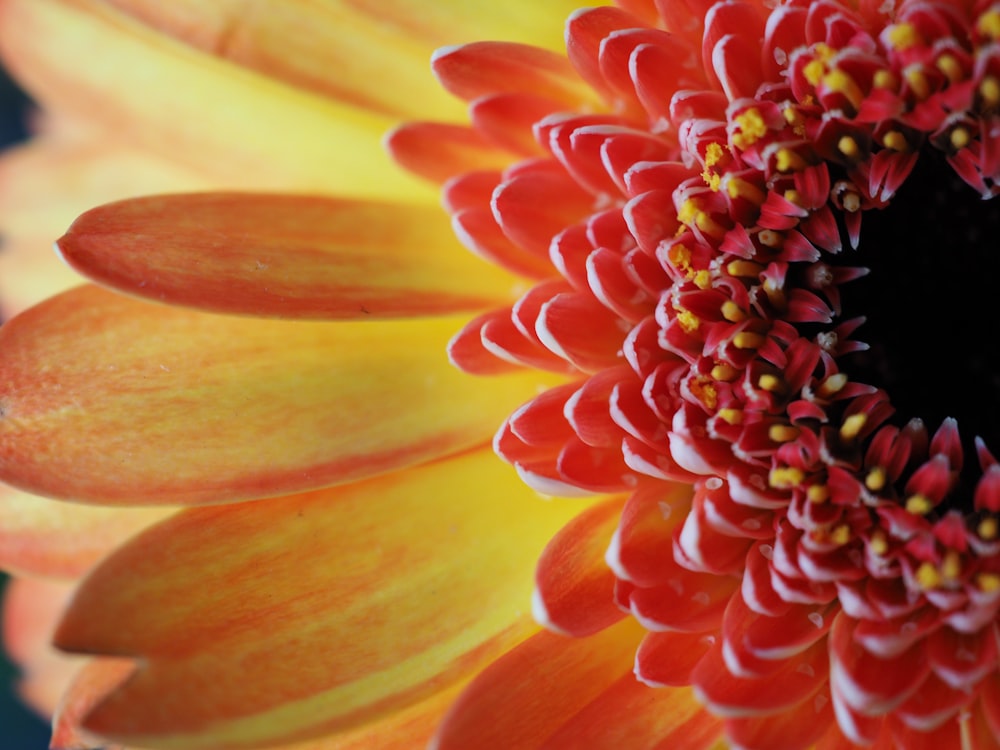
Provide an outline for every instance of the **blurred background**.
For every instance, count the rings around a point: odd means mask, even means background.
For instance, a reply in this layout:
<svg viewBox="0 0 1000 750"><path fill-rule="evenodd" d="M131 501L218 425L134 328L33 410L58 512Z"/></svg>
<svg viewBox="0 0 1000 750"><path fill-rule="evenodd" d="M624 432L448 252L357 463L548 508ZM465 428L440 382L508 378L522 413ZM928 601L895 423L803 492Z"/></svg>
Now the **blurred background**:
<svg viewBox="0 0 1000 750"><path fill-rule="evenodd" d="M48 723L29 711L20 703L15 694L16 670L3 653L0 657L0 750L44 750L48 747L49 731ZM6 147L26 138L25 121L30 105L28 99L13 83L0 66L0 147ZM6 584L6 578L0 573L0 593ZM2 252L2 237L0 237L0 252Z"/></svg>

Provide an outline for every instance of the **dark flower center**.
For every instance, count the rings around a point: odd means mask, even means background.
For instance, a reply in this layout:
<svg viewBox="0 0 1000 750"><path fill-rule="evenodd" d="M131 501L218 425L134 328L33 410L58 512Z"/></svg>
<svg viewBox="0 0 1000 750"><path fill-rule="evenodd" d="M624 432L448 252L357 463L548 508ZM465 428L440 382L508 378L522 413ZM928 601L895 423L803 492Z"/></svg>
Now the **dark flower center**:
<svg viewBox="0 0 1000 750"><path fill-rule="evenodd" d="M971 511L971 491L980 472L973 446L973 438L980 435L995 454L1000 450L1000 338L997 333L1000 272L1000 201L984 200L957 176L939 151L927 148L920 156L916 168L886 209L864 214L859 251L845 259L871 269L869 276L844 286L844 315L848 318L863 315L868 319L855 335L872 349L847 358L843 365L852 378L887 390L900 425L917 416L933 432L945 417L957 418L966 456L958 496L952 499Z"/></svg>

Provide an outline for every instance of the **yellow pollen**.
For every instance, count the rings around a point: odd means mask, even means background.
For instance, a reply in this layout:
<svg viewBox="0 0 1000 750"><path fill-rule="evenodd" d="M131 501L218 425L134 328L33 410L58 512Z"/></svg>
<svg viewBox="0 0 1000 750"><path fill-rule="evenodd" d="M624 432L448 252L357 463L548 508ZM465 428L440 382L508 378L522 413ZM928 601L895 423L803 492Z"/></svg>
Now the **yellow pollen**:
<svg viewBox="0 0 1000 750"><path fill-rule="evenodd" d="M816 504L820 504L825 502L829 499L830 493L828 488L824 485L818 484L810 485L806 491L806 496L809 501Z"/></svg>
<svg viewBox="0 0 1000 750"><path fill-rule="evenodd" d="M901 132L893 130L886 133L883 139L883 145L888 148L895 151L902 152L909 150L909 145L905 137Z"/></svg>
<svg viewBox="0 0 1000 750"><path fill-rule="evenodd" d="M723 408L718 411L718 416L719 416L730 425L737 425L742 423L743 419L743 414L740 410L732 408Z"/></svg>
<svg viewBox="0 0 1000 750"><path fill-rule="evenodd" d="M799 435L799 429L793 425L774 424L768 430L768 436L770 440L776 443L785 443L796 439Z"/></svg>
<svg viewBox="0 0 1000 750"><path fill-rule="evenodd" d="M890 45L897 50L904 50L917 44L922 44L923 40L921 35L913 25L908 23L901 23L890 27L887 31L887 39Z"/></svg>
<svg viewBox="0 0 1000 750"><path fill-rule="evenodd" d="M976 578L976 582L982 592L991 593L1000 589L1000 575L989 573L979 573Z"/></svg>
<svg viewBox="0 0 1000 750"><path fill-rule="evenodd" d="M867 489L873 492L881 491L885 486L887 478L885 470L881 466L876 466L871 469L866 476L864 482Z"/></svg>
<svg viewBox="0 0 1000 750"><path fill-rule="evenodd" d="M797 190L789 189L784 192L783 197L788 201L796 205L800 205L800 195Z"/></svg>
<svg viewBox="0 0 1000 750"><path fill-rule="evenodd" d="M792 150L787 148L780 148L776 155L776 164L778 171L782 172L797 171L802 171L807 167L807 163L799 154Z"/></svg>
<svg viewBox="0 0 1000 750"><path fill-rule="evenodd" d="M763 270L762 266L752 261L744 260L734 260L727 264L726 269L730 276L737 277L756 278Z"/></svg>
<svg viewBox="0 0 1000 750"><path fill-rule="evenodd" d="M859 210L861 206L861 200L859 195L854 192L846 192L842 197L841 202L844 209L850 213L853 213Z"/></svg>
<svg viewBox="0 0 1000 750"><path fill-rule="evenodd" d="M954 582L960 577L962 568L961 559L958 553L954 550L948 550L941 566L941 572L945 580Z"/></svg>
<svg viewBox="0 0 1000 750"><path fill-rule="evenodd" d="M746 350L751 349L758 349L765 343L766 339L763 335L747 331L742 331L734 336L732 340L734 345L738 348Z"/></svg>
<svg viewBox="0 0 1000 750"><path fill-rule="evenodd" d="M698 202L694 199L687 199L682 205L677 217L680 222L692 228L696 228L709 235L718 237L724 234L725 230L712 219L708 213L702 210Z"/></svg>
<svg viewBox="0 0 1000 750"><path fill-rule="evenodd" d="M703 290L708 288L711 284L711 274L706 270L701 270L694 273L692 279L696 286Z"/></svg>
<svg viewBox="0 0 1000 750"><path fill-rule="evenodd" d="M850 102L853 107L857 109L861 104L864 98L864 94L852 77L839 69L834 69L822 78L823 83L831 90L841 94Z"/></svg>
<svg viewBox="0 0 1000 750"><path fill-rule="evenodd" d="M772 393L782 393L785 389L785 383L781 378L769 373L763 373L758 380L758 387L765 391Z"/></svg>
<svg viewBox="0 0 1000 750"><path fill-rule="evenodd" d="M690 270L691 250L684 245L676 244L669 249L668 253L668 257L671 263L678 269L686 273Z"/></svg>
<svg viewBox="0 0 1000 750"><path fill-rule="evenodd" d="M893 89L897 87L898 81L894 73L887 69L881 69L876 71L873 77L873 85L875 88L888 89Z"/></svg>
<svg viewBox="0 0 1000 750"><path fill-rule="evenodd" d="M676 317L683 330L688 333L691 333L697 330L700 326L701 322L699 318L689 310L681 309L676 312L677 313Z"/></svg>
<svg viewBox="0 0 1000 750"><path fill-rule="evenodd" d="M769 473L769 484L776 489L789 489L798 485L803 481L804 475L802 471L795 467L781 467L772 469Z"/></svg>
<svg viewBox="0 0 1000 750"><path fill-rule="evenodd" d="M985 540L992 540L996 538L998 534L998 524L996 519L992 517L986 517L978 524L977 532L980 537Z"/></svg>
<svg viewBox="0 0 1000 750"><path fill-rule="evenodd" d="M848 380L847 375L843 373L835 373L824 380L818 389L817 393L822 398L828 398L834 395L844 388Z"/></svg>
<svg viewBox="0 0 1000 750"><path fill-rule="evenodd" d="M705 162L706 168L712 168L721 162L725 153L723 148L718 142L712 142L706 147Z"/></svg>
<svg viewBox="0 0 1000 750"><path fill-rule="evenodd" d="M785 120L792 128L796 135L803 137L806 135L805 124L805 119L795 107L791 106L786 106L782 113Z"/></svg>
<svg viewBox="0 0 1000 750"><path fill-rule="evenodd" d="M729 382L733 380L739 375L741 371L725 363L719 363L714 365L710 372L711 377L716 381Z"/></svg>
<svg viewBox="0 0 1000 750"><path fill-rule="evenodd" d="M970 135L967 129L959 126L954 128L951 132L949 138L952 147L956 149L961 149L968 145L971 139Z"/></svg>
<svg viewBox="0 0 1000 750"><path fill-rule="evenodd" d="M826 69L825 64L818 59L814 59L805 65L803 69L803 74L808 82L814 87L821 81Z"/></svg>
<svg viewBox="0 0 1000 750"><path fill-rule="evenodd" d="M927 98L930 93L930 85L927 77L923 70L919 67L911 66L904 71L904 77L917 97L922 100Z"/></svg>
<svg viewBox="0 0 1000 750"><path fill-rule="evenodd" d="M927 497L917 493L906 499L905 508L909 513L916 515L925 515L933 509L933 505Z"/></svg>
<svg viewBox="0 0 1000 750"><path fill-rule="evenodd" d="M774 230L764 229L758 235L758 239L764 247L776 248L780 247L782 243L782 235Z"/></svg>
<svg viewBox="0 0 1000 750"><path fill-rule="evenodd" d="M690 390L708 409L713 410L717 407L718 397L718 393L713 384L705 379L698 379L691 383Z"/></svg>
<svg viewBox="0 0 1000 750"><path fill-rule="evenodd" d="M850 441L858 436L867 421L867 415L858 413L851 416L844 420L839 432L841 439L845 441Z"/></svg>
<svg viewBox="0 0 1000 750"><path fill-rule="evenodd" d="M767 195L755 185L743 179L733 177L727 180L726 188L730 198L736 198L741 197L759 206L764 203Z"/></svg>
<svg viewBox="0 0 1000 750"><path fill-rule="evenodd" d="M730 300L726 300L721 307L721 311L724 318L729 322L736 323L743 321L746 317L746 315L740 307L734 302Z"/></svg>
<svg viewBox="0 0 1000 750"><path fill-rule="evenodd" d="M978 32L983 35L995 40L1000 39L1000 11L993 10L984 13L978 18L976 26Z"/></svg>
<svg viewBox="0 0 1000 750"><path fill-rule="evenodd" d="M742 150L755 143L767 133L767 126L758 108L750 108L735 116L735 120L740 129L740 133L733 138L733 143Z"/></svg>
<svg viewBox="0 0 1000 750"><path fill-rule="evenodd" d="M830 541L837 545L841 546L849 542L852 536L850 527L845 524L841 524L832 531L829 536Z"/></svg>
<svg viewBox="0 0 1000 750"><path fill-rule="evenodd" d="M985 104L991 107L996 106L1000 101L1000 83L995 76L985 76L979 86L979 92Z"/></svg>
<svg viewBox="0 0 1000 750"><path fill-rule="evenodd" d="M837 148L843 155L851 159L857 159L860 154L860 149L857 143L853 137L845 135L838 140Z"/></svg>
<svg viewBox="0 0 1000 750"><path fill-rule="evenodd" d="M720 175L712 172L707 168L700 174L708 187L714 192L718 192L720 188L722 179Z"/></svg>
<svg viewBox="0 0 1000 750"><path fill-rule="evenodd" d="M936 67L948 78L951 83L956 83L962 79L963 75L963 71L960 63L954 56L946 53L941 55L935 62Z"/></svg>
<svg viewBox="0 0 1000 750"><path fill-rule="evenodd" d="M872 553L879 556L883 556L888 552L889 548L888 542L883 531L879 530L874 532L869 543L869 548Z"/></svg>
<svg viewBox="0 0 1000 750"><path fill-rule="evenodd" d="M915 572L915 576L919 585L926 590L935 588L939 586L941 582L941 575L935 566L929 562L923 562Z"/></svg>

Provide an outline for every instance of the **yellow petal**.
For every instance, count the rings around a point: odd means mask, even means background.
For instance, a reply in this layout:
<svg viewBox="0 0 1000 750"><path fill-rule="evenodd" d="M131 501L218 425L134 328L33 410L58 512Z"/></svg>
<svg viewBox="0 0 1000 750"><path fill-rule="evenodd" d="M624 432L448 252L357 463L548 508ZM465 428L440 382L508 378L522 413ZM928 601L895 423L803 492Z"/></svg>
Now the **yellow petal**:
<svg viewBox="0 0 1000 750"><path fill-rule="evenodd" d="M133 535L173 512L170 508L106 508L55 501L26 493L5 485L0 485L0 568L14 573L64 578L76 578L82 575L102 557Z"/></svg>
<svg viewBox="0 0 1000 750"><path fill-rule="evenodd" d="M430 55L435 45L427 39L415 36L404 19L387 18L378 4L371 5L331 1L319 3L312 0L286 0L262 3L255 0L170 0L108 0L110 4L155 29L186 42L208 54L215 55L300 88L396 118L464 119L464 108L444 93L427 72Z"/></svg>
<svg viewBox="0 0 1000 750"><path fill-rule="evenodd" d="M0 329L0 479L34 493L112 504L186 504L246 499L311 489L396 469L484 444L506 414L546 382L546 376L531 372L478 380L455 371L446 360L445 344L460 322L451 318L385 323L305 323L219 316L139 302L93 287L80 287L30 309Z"/></svg>
<svg viewBox="0 0 1000 750"><path fill-rule="evenodd" d="M537 629L528 617L533 561L549 536L584 505L570 500L541 501L487 449L345 487L266 501L188 510L149 530L102 563L80 587L55 639L59 646L74 651L142 657L137 676L84 720L84 728L132 745L168 748L229 748L262 746L358 726L411 704L468 675Z"/></svg>
<svg viewBox="0 0 1000 750"><path fill-rule="evenodd" d="M4 239L0 257L0 314L9 317L46 298L80 283L80 277L59 260L51 244L80 213L98 204L142 193L205 190L213 184L195 172L133 148L128 148L80 130L69 123L45 121L45 130L23 146L4 152L0 160L0 235Z"/></svg>
<svg viewBox="0 0 1000 750"><path fill-rule="evenodd" d="M477 310L514 300L517 278L478 260L458 245L444 211L431 207L276 194L198 193L133 199L105 205L83 214L57 243L62 255L72 266L102 284L150 299L212 311L288 318L363 319L423 316Z"/></svg>
<svg viewBox="0 0 1000 750"><path fill-rule="evenodd" d="M261 189L301 189L417 201L435 201L433 190L395 167L380 145L391 119L296 89L196 50L149 29L94 0L8 0L0 6L0 47L18 77L46 107L75 114L126 141L199 169L232 187L245 187L249 181Z"/></svg>

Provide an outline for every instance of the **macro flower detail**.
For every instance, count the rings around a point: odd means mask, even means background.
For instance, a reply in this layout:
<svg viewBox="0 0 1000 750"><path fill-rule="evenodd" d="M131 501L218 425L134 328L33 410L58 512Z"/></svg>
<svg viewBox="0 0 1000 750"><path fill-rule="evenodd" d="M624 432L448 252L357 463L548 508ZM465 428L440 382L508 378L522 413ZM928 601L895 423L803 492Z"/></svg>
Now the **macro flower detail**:
<svg viewBox="0 0 1000 750"><path fill-rule="evenodd" d="M907 335L902 329L920 324L907 284L921 275L932 277L913 289L935 293L935 273L973 274L998 237L998 179L1000 7L986 3L731 3L581 10L567 24L567 51L574 70L601 96L605 106L564 109L555 100L543 118L533 96L500 89L490 77L494 57L505 56L520 92L548 90L551 65L514 70L527 51L473 44L438 54L433 66L447 89L469 100L472 128L488 143L523 146L522 159L497 172L469 171L444 183L444 202L465 245L491 262L541 280L515 304L473 320L451 343L452 361L472 374L516 364L568 373L571 382L542 394L511 415L495 437L495 448L531 486L546 494L630 492L607 553L617 603L650 631L637 652L636 675L651 685L692 685L739 746L803 747L839 731L853 743L976 747L1000 733L996 700L1000 470L985 437L996 441L993 375L962 372L975 397L916 395L895 349L922 345L921 358L932 358L942 326ZM567 606L552 579L563 574L542 558L535 614L556 630L582 636L601 626L605 590L580 590L592 603ZM420 124L389 140L398 158L418 171L433 143L419 140ZM935 400L954 403L961 420L939 413ZM878 284L905 287L882 302ZM923 258L950 253L941 272ZM560 276L538 270L538 260L549 260Z"/></svg>
<svg viewBox="0 0 1000 750"><path fill-rule="evenodd" d="M259 141L256 98L302 114L302 138L314 145L328 122L350 151L332 177L307 148L272 147L291 161L250 194L215 174L210 192L168 194L109 203L85 212L57 243L63 259L102 286L70 291L23 313L0 330L0 478L36 493L105 505L190 506L86 564L60 559L60 571L82 578L54 636L60 648L96 656L79 671L55 723L58 743L98 737L143 747L346 747L617 748L992 748L1000 741L1000 465L999 400L990 339L1000 183L1000 4L977 0L625 1L568 15L564 51L525 41L480 41L437 49L430 63L443 89L467 104L467 116L435 101L425 115L418 97L377 89L343 52L344 79L328 82L317 65L274 54L295 29L323 29L305 6L292 5L314 23L236 24L181 2L177 15L123 0L126 17L85 0L94 15L92 34L109 42L155 30L243 67L206 64L206 91L233 89L246 132L231 152ZM407 171L438 185L451 228L414 180L376 165L366 133L385 120L408 120L385 136L386 151ZM110 96L115 118L197 144L201 134ZM56 570L46 535L26 527L32 572ZM189 55L156 37L154 63L168 73ZM523 582L534 565L534 632L524 616ZM377 43L372 17L343 10L344 18ZM405 26L427 34L414 6ZM482 450L493 431L493 449L517 475ZM148 521L122 522L125 541ZM221 593L190 590L201 579Z"/></svg>

